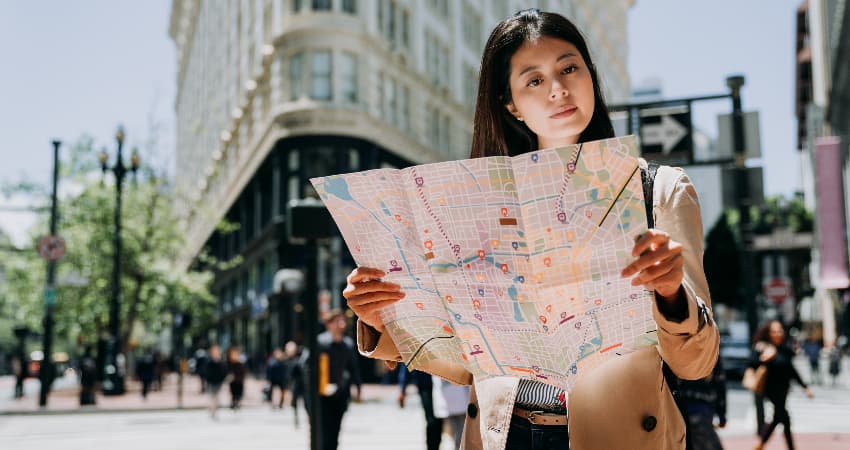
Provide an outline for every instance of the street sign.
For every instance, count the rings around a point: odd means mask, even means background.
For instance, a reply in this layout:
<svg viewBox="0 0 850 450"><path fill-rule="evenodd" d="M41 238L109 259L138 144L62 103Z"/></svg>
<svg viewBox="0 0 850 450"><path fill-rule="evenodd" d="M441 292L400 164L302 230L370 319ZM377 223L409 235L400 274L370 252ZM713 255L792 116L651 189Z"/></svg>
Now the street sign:
<svg viewBox="0 0 850 450"><path fill-rule="evenodd" d="M641 153L647 159L667 164L671 163L685 165L691 163L693 150L691 117L690 108L686 105L642 109L639 114Z"/></svg>
<svg viewBox="0 0 850 450"><path fill-rule="evenodd" d="M44 300L46 305L51 306L55 304L56 300L56 293L55 288L49 287L45 288L44 295Z"/></svg>
<svg viewBox="0 0 850 450"><path fill-rule="evenodd" d="M64 255L66 250L65 241L61 236L46 235L40 239L37 247L39 256L49 261L55 261L59 259Z"/></svg>
<svg viewBox="0 0 850 450"><path fill-rule="evenodd" d="M791 289L790 282L782 277L773 277L766 282L764 286L764 292L766 297L775 304L779 305L786 301L791 295Z"/></svg>

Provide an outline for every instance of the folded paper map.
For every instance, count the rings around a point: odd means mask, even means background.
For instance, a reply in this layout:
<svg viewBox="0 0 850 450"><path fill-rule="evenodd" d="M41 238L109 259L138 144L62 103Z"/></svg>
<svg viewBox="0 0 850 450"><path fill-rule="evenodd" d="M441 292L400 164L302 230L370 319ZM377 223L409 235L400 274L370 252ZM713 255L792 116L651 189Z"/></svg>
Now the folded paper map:
<svg viewBox="0 0 850 450"><path fill-rule="evenodd" d="M462 365L478 379L496 376L512 376L539 380L569 390L578 375L610 359L655 342L656 325L651 314L652 292L632 285L619 274L633 259L630 254L636 239L647 228L640 170L632 136L552 149L536 151L512 157L490 157L428 164L399 169L380 169L312 179L313 184L335 220L357 264L386 271L385 280L400 284L407 297L381 312L386 328L404 359L413 369L434 358Z"/></svg>

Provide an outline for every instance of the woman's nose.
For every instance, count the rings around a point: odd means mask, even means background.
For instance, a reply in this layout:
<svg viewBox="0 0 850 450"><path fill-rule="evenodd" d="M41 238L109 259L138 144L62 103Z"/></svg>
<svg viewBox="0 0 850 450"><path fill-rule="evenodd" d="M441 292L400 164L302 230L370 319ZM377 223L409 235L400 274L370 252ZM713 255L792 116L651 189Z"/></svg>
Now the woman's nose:
<svg viewBox="0 0 850 450"><path fill-rule="evenodd" d="M554 100L568 96L568 91L566 87L556 82L552 87L550 94L550 100Z"/></svg>

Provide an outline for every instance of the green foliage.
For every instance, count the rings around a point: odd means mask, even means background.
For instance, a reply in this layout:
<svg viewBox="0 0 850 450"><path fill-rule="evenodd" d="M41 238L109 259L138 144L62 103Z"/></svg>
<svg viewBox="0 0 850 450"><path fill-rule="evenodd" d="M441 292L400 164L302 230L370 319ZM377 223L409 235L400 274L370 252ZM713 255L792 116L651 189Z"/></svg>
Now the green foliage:
<svg viewBox="0 0 850 450"><path fill-rule="evenodd" d="M207 271L179 270L173 265L184 244L176 215L176 196L168 178L146 169L136 181L129 174L124 181L122 210L121 309L122 342L127 343L133 323L141 323L147 332L155 334L172 325L164 320L179 311L192 313L194 328L202 328L211 320L215 304L208 288L213 275ZM113 174L102 175L91 137L82 137L64 156L60 169L60 192L74 192L60 198L58 231L67 243L67 252L57 265L57 301L55 310L57 341L75 340L79 335L83 341L92 342L107 329L112 287L116 193ZM0 282L0 314L35 330L41 330L46 264L34 252L38 236L46 234L49 214L43 214L39 223L31 231L31 250L24 252L5 252L0 272L4 274L5 282ZM49 204L48 189L25 182L6 187L6 192L23 193L42 198L38 203Z"/></svg>

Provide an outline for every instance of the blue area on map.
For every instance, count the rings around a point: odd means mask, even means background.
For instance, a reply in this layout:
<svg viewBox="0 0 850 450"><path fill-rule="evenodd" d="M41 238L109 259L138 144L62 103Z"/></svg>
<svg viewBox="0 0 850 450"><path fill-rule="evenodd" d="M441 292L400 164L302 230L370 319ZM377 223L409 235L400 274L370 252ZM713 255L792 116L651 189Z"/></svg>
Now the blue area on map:
<svg viewBox="0 0 850 450"><path fill-rule="evenodd" d="M508 288L508 293L513 302L515 316L514 320L518 322L523 322L524 320L519 304L518 297L518 291L515 285L513 285Z"/></svg>
<svg viewBox="0 0 850 450"><path fill-rule="evenodd" d="M340 177L327 177L324 184L326 192L332 194L345 201L351 201L353 198L350 193L348 184L344 178Z"/></svg>
<svg viewBox="0 0 850 450"><path fill-rule="evenodd" d="M383 201L380 201L380 206L385 214L390 217L391 213L386 205Z"/></svg>
<svg viewBox="0 0 850 450"><path fill-rule="evenodd" d="M591 355L600 347L602 342L601 338L597 336L593 338L588 342L581 344L580 349L580 353L579 360Z"/></svg>

